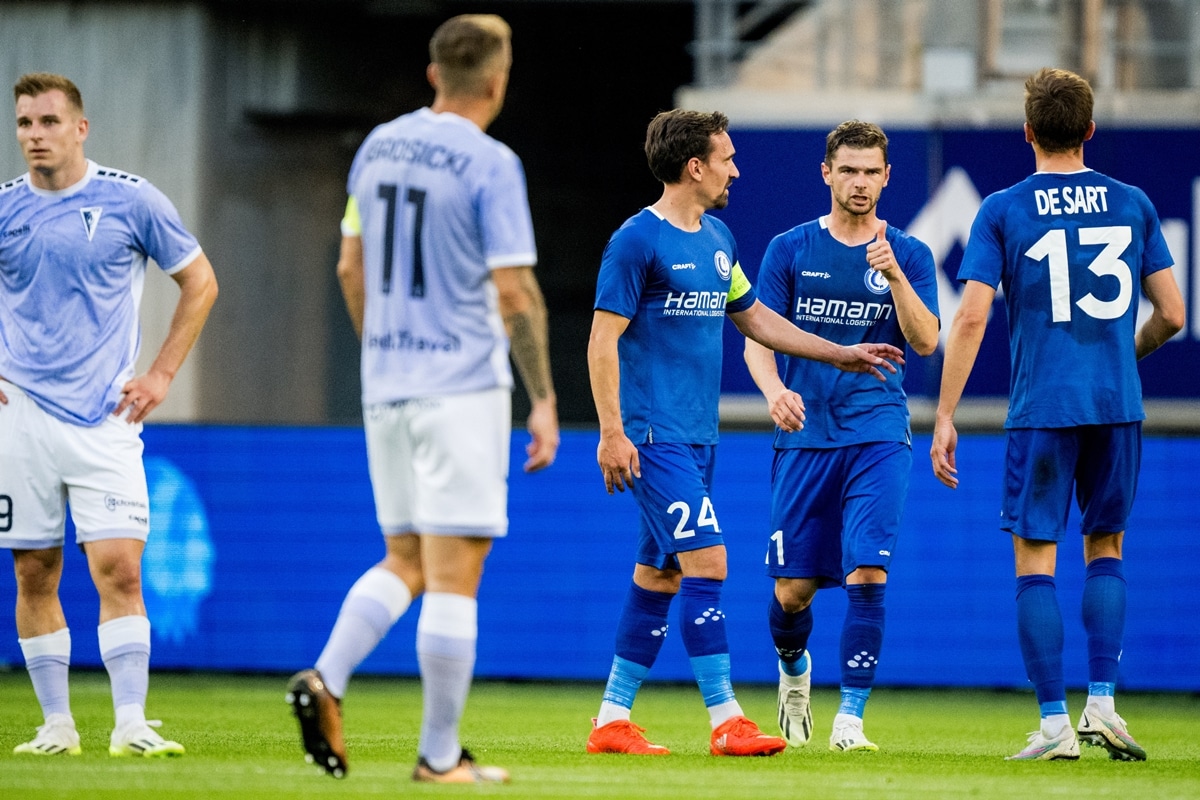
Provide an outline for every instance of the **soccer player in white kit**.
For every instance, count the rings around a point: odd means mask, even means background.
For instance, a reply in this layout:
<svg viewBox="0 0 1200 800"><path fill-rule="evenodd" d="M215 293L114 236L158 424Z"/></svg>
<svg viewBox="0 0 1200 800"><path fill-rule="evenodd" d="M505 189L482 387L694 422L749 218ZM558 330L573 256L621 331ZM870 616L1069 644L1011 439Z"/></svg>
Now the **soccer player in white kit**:
<svg viewBox="0 0 1200 800"><path fill-rule="evenodd" d="M545 304L533 272L536 256L524 172L512 150L484 133L503 105L511 61L511 30L495 15L462 15L445 22L433 35L428 77L436 92L433 104L379 126L365 139L352 164L338 273L349 312L362 341L363 407L369 467L387 555L351 587L317 665L294 675L287 688L308 757L337 778L347 769L340 704L353 670L372 651L418 595L424 594L415 641L424 692L424 713L413 780L443 783L507 782L505 770L478 765L458 740L458 727L472 679L477 637L477 590L491 541L507 533L507 481L511 426L511 352L531 400L527 472L540 470L553 462L560 438L549 362Z"/></svg>
<svg viewBox="0 0 1200 800"><path fill-rule="evenodd" d="M100 601L99 646L112 686L115 720L109 751L112 756L170 756L183 754L184 747L159 735L145 718L151 636L141 589L141 557L149 530L149 502L142 456L141 423L165 398L172 380L199 336L218 291L210 263L168 199L142 177L97 165L83 156L89 127L78 88L64 76L35 72L21 77L14 87L18 141L30 172L0 185L0 452L0 546L12 550L17 581L16 622L21 649L45 719L35 738L14 748L17 754L80 754L80 741L70 709L68 683L71 638L57 591L62 573L67 501ZM152 258L179 285L181 292L168 334L146 374L134 375L140 340L138 313L147 261Z"/></svg>

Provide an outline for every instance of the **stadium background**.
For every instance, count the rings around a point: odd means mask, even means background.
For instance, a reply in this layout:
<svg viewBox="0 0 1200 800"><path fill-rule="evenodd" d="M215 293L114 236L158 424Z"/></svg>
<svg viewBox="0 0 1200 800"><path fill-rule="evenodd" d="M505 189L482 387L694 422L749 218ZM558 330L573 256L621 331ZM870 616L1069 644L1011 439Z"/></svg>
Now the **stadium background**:
<svg viewBox="0 0 1200 800"><path fill-rule="evenodd" d="M817 173L826 129L857 115L882 123L892 137L893 174L880 214L932 244L943 274L942 316L947 325L957 298L952 279L977 198L1026 176L1033 163L1020 135L1020 83L1000 78L978 93L928 83L907 93L878 75L875 87L768 93L723 82L691 83L701 17L691 2L440 2L215 0L211 2L0 2L0 63L12 78L32 69L64 72L79 82L92 123L89 157L149 177L175 201L216 265L223 292L201 343L145 438L156 529L145 558L157 667L284 671L312 662L348 585L378 553L358 417L357 347L333 277L346 168L370 126L427 102L425 43L436 24L452 13L494 9L514 24L516 56L508 105L492 131L525 160L540 254L539 272L552 316L554 370L566 432L559 462L542 476L513 475L510 538L496 548L482 592L480 676L601 679L607 672L615 610L626 587L635 516L631 497L606 498L594 469L594 424L584 360L596 268L606 238L623 219L658 196L640 149L645 123L656 111L679 104L730 112L742 176L723 215L738 236L743 264L751 275L771 235L828 210L828 196ZM1188 497L1200 463L1200 374L1200 68L1191 66L1183 88L1100 93L1099 134L1087 151L1090 165L1145 188L1162 215L1190 312L1186 330L1142 366L1150 413L1145 468L1127 547L1132 587L1124 679L1130 688L1200 690L1200 595L1178 554L1197 532ZM995 525L1007 355L998 311L972 382L961 461L967 483L954 494L934 483L923 460L929 440L918 436L906 527L889 594L889 641L880 668L881 683L1013 686L1024 684L1014 633L1010 547ZM732 549L728 596L736 680L772 681L774 674L763 618L768 585L763 573L770 435L730 328L723 409L730 432L723 439L714 500ZM64 597L71 626L84 631L95 623L95 600L79 553L69 548ZM414 675L410 613L365 669ZM820 654L835 652L842 593L829 592L818 600L817 682L837 681L832 663L821 675ZM174 303L170 280L152 275L144 303L147 342L160 341ZM917 429L926 422L940 361L910 357L909 382ZM884 18L922 3L783 3L803 12L839 7ZM1079 591L1078 540L1065 547L1059 577L1067 616ZM667 646L656 679L690 678L681 647ZM1069 624L1067 662L1071 685L1084 681L1083 644ZM10 614L0 617L0 662L21 663ZM13 177L24 169L15 142L0 150L0 177ZM78 635L74 663L100 665L91 637ZM12 574L0 570L0 597L13 596ZM1197 3L1159 1L1194 13Z"/></svg>

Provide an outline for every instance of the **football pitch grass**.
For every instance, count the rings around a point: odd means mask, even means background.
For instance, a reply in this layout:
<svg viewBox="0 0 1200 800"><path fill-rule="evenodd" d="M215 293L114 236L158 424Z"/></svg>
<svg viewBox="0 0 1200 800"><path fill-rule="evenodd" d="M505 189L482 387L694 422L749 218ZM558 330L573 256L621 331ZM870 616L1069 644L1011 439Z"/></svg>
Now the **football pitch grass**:
<svg viewBox="0 0 1200 800"><path fill-rule="evenodd" d="M187 756L166 760L118 759L106 755L112 714L107 678L102 672L76 671L71 680L73 711L82 736L83 756L11 756L11 747L32 737L40 716L27 675L20 669L0 675L0 798L273 798L487 796L515 798L712 798L720 800L950 798L1191 798L1200 798L1200 696L1193 694L1123 694L1118 705L1150 759L1142 763L1113 762L1102 749L1085 747L1078 762L1006 762L1003 757L1021 749L1037 718L1032 693L877 688L867 708L866 732L881 747L878 753L831 753L826 746L837 699L836 689L818 687L814 693L815 737L809 745L771 758L719 758L708 755L708 721L695 686L647 683L635 705L635 721L647 728L651 740L671 748L670 757L586 755L584 745L603 687L598 683L476 682L463 725L463 739L481 762L505 767L513 774L510 785L453 787L410 783L420 718L420 686L414 679L357 676L344 706L351 772L345 780L336 781L303 762L297 728L284 699L286 676L153 673L148 715L164 720L163 734L186 744ZM737 686L739 702L765 730L774 733L775 691L773 686ZM1073 718L1083 709L1081 694L1068 696Z"/></svg>

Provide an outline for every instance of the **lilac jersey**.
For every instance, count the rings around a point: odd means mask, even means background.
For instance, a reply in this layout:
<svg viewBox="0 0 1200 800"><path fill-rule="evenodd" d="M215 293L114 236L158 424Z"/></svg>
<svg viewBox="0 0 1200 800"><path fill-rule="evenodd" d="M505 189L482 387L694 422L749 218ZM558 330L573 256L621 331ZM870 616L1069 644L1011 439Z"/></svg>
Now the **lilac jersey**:
<svg viewBox="0 0 1200 800"><path fill-rule="evenodd" d="M35 188L26 174L0 186L0 375L25 390L43 410L66 422L87 426L99 425L119 402L121 387L132 378L140 341L138 311L149 257L170 275L186 266L202 253L196 239L187 231L170 201L144 178L88 162L85 178L64 190L50 191Z"/></svg>
<svg viewBox="0 0 1200 800"><path fill-rule="evenodd" d="M341 229L345 236L361 236L364 261L365 297L361 367L364 405L436 395L469 392L512 385L507 339L490 270L535 265L536 254L524 173L518 156L464 117L423 108L377 127L364 142L355 157L348 180L350 199Z"/></svg>
<svg viewBox="0 0 1200 800"><path fill-rule="evenodd" d="M1020 183L987 197L974 221L957 280L976 280L995 288L1002 285L1008 316L1012 366L1008 428L1048 428L1132 422L1144 419L1135 348L1135 328L1141 281L1153 272L1170 267L1174 263L1162 235L1156 211L1143 191L1091 170L1070 173L1036 173Z"/></svg>

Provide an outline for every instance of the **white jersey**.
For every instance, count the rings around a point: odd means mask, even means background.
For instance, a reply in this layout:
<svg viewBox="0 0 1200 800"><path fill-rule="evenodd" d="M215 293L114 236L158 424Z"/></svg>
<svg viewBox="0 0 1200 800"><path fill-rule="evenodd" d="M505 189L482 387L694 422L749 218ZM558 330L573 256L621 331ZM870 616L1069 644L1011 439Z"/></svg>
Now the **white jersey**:
<svg viewBox="0 0 1200 800"><path fill-rule="evenodd" d="M362 236L365 290L361 369L364 405L513 386L506 337L491 269L535 265L536 255L524 173L518 156L463 117L423 108L375 128L357 152L347 181L350 200L342 227L344 236Z"/></svg>
<svg viewBox="0 0 1200 800"><path fill-rule="evenodd" d="M185 229L173 204L144 178L88 162L85 177L66 189L51 192L34 187L27 174L0 185L0 376L21 387L43 410L66 422L89 426L99 425L118 403L122 386L132 378L140 341L138 310L144 283L147 258L153 258L167 274L180 270L202 252L195 238Z"/></svg>

